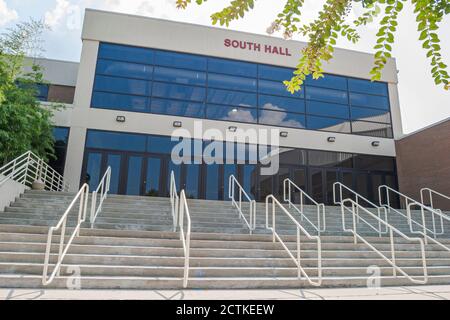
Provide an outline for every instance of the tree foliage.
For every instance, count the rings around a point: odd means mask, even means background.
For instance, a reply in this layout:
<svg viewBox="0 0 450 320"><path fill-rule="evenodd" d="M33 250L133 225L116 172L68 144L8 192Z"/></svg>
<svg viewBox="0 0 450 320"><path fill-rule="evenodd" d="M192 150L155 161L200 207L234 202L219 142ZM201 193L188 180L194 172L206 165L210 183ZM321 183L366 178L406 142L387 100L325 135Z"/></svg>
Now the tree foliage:
<svg viewBox="0 0 450 320"><path fill-rule="evenodd" d="M444 16L450 13L450 0L324 0L324 4L316 19L310 23L302 23L301 14L305 0L283 0L286 1L282 10L267 30L268 33L282 32L284 37L288 39L297 34L308 37L308 45L302 50L300 60L292 79L284 82L290 92L299 91L307 76L311 74L314 79L323 77L323 63L329 61L333 58L334 48L339 37L345 38L349 41L355 43L360 39L357 29L371 23L375 23L375 18L381 18L376 38L374 64L370 74L373 81L380 80L382 71L391 55L398 23L398 15L403 10L405 3L409 2L414 8L420 40L432 67L431 73L436 85L442 85L444 89L449 90L450 86L450 78L441 54L440 40L437 32ZM232 21L244 18L245 14L253 9L256 0L232 0L228 6L211 15L212 23L228 26ZM353 5L362 5L363 9L362 13L353 21L348 22L348 14ZM176 0L178 8L184 9L190 4L192 0ZM208 0L194 0L199 6Z"/></svg>
<svg viewBox="0 0 450 320"><path fill-rule="evenodd" d="M25 57L29 55L36 55L42 52L40 35L48 27L41 21L32 20L28 22L20 23L0 36L0 164L12 159L25 152L30 150L47 160L54 157L54 144L52 118L54 110L59 106L44 107L36 100L37 90L36 84L44 82L41 68L29 59Z"/></svg>

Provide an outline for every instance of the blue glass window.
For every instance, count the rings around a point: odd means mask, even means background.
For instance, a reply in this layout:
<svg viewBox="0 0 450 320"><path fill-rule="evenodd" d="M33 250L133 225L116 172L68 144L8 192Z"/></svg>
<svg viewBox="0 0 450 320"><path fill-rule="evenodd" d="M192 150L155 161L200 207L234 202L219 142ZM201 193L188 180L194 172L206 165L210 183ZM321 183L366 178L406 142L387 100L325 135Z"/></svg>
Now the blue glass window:
<svg viewBox="0 0 450 320"><path fill-rule="evenodd" d="M208 76L208 86L214 88L226 89L235 90L252 91L256 91L257 85L256 79L252 79L248 78L217 74L210 73Z"/></svg>
<svg viewBox="0 0 450 320"><path fill-rule="evenodd" d="M264 65L260 65L259 68L259 78L263 79L274 80L282 81L286 80L290 80L293 76L293 69L279 67Z"/></svg>
<svg viewBox="0 0 450 320"><path fill-rule="evenodd" d="M216 120L222 120L240 122L257 123L257 110L248 108L229 107L214 105L207 105L206 118Z"/></svg>
<svg viewBox="0 0 450 320"><path fill-rule="evenodd" d="M151 66L139 64L123 62L104 60L98 60L96 73L98 74L114 76L132 78L150 80L152 79L153 67Z"/></svg>
<svg viewBox="0 0 450 320"><path fill-rule="evenodd" d="M388 111L376 109L368 108L351 107L352 120L362 120L374 122L390 123L390 114Z"/></svg>
<svg viewBox="0 0 450 320"><path fill-rule="evenodd" d="M317 100L327 102L337 103L348 104L348 101L347 92L330 89L327 89L315 87L307 87L306 90L306 99L311 100Z"/></svg>
<svg viewBox="0 0 450 320"><path fill-rule="evenodd" d="M180 140L178 137L176 141L172 141L171 137L159 136L148 136L148 140L147 151L149 152L156 153L171 154L174 146L178 144Z"/></svg>
<svg viewBox="0 0 450 320"><path fill-rule="evenodd" d="M305 83L307 86L312 85L310 86L315 86L334 89L343 90L347 90L347 79L344 77L326 74L325 74L323 78L320 78L315 80L310 76L307 77Z"/></svg>
<svg viewBox="0 0 450 320"><path fill-rule="evenodd" d="M49 85L47 84L38 84L36 85L37 89L37 94L36 98L40 101L48 101Z"/></svg>
<svg viewBox="0 0 450 320"><path fill-rule="evenodd" d="M150 108L150 112L153 113L171 115L183 116L187 117L202 118L204 117L204 105L201 103L196 103L184 101L178 101L162 99L152 99Z"/></svg>
<svg viewBox="0 0 450 320"><path fill-rule="evenodd" d="M188 54L179 53L173 52L159 51L155 51L155 65L165 66L179 68L184 68L194 70L206 71L207 65L207 59L204 57Z"/></svg>
<svg viewBox="0 0 450 320"><path fill-rule="evenodd" d="M256 94L244 92L223 90L217 89L208 89L208 103L229 105L247 107L256 107L257 102Z"/></svg>
<svg viewBox="0 0 450 320"><path fill-rule="evenodd" d="M208 63L208 70L209 72L226 74L239 76L250 77L257 77L257 65L253 63L248 63L244 62L213 58L209 58Z"/></svg>
<svg viewBox="0 0 450 320"><path fill-rule="evenodd" d="M350 128L350 124L349 120L340 119L323 117L307 116L307 128L309 129L327 131L347 133L350 133L351 129Z"/></svg>
<svg viewBox="0 0 450 320"><path fill-rule="evenodd" d="M194 101L204 101L205 97L205 88L182 85L170 84L164 83L154 82L153 87L153 96L158 97L177 99L187 100Z"/></svg>
<svg viewBox="0 0 450 320"><path fill-rule="evenodd" d="M305 128L305 116L300 114L296 114L277 111L265 110L260 110L259 121L260 124L264 124L268 125L286 127Z"/></svg>
<svg viewBox="0 0 450 320"><path fill-rule="evenodd" d="M302 91L298 91L293 94L290 93L282 82L278 81L274 81L260 80L259 83L259 92L261 93L277 95L281 95L282 96L302 98L304 97L304 92Z"/></svg>
<svg viewBox="0 0 450 320"><path fill-rule="evenodd" d="M349 106L345 105L328 103L315 101L306 101L306 112L309 114L324 116L328 116L341 118L348 119L350 118L349 111Z"/></svg>
<svg viewBox="0 0 450 320"><path fill-rule="evenodd" d="M386 83L378 82L372 82L368 80L356 79L349 78L348 80L349 90L355 92L372 94L379 95L387 96L388 94L387 85Z"/></svg>
<svg viewBox="0 0 450 320"><path fill-rule="evenodd" d="M152 93L150 92L151 88L149 82L143 80L139 80L122 78L102 76L97 75L95 79L94 90L101 91L111 92L115 93L119 93L135 95L149 95Z"/></svg>
<svg viewBox="0 0 450 320"><path fill-rule="evenodd" d="M178 69L169 68L161 67L155 67L153 80L157 81L161 81L193 85L205 85L206 81L206 74L203 72L194 71Z"/></svg>
<svg viewBox="0 0 450 320"><path fill-rule="evenodd" d="M350 101L352 106L363 106L367 107L378 108L386 110L389 110L389 101L387 97L378 96L361 94L354 93L350 93Z"/></svg>
<svg viewBox="0 0 450 320"><path fill-rule="evenodd" d="M146 145L146 141L147 137L143 135L139 135L126 133L121 133L101 131L97 131L89 130L88 134L87 139L86 147L91 148L106 149L126 151L145 151Z"/></svg>
<svg viewBox="0 0 450 320"><path fill-rule="evenodd" d="M352 124L352 132L356 134L386 138L391 138L393 137L392 128L390 124L375 123L362 121L353 121Z"/></svg>
<svg viewBox="0 0 450 320"><path fill-rule="evenodd" d="M100 92L94 92L92 99L92 105L94 108L113 109L118 110L133 111L142 112L147 110L148 102L148 98L141 96L133 96L117 94Z"/></svg>
<svg viewBox="0 0 450 320"><path fill-rule="evenodd" d="M102 58L132 62L147 64L153 64L153 49L142 48L112 44L102 43L99 49L99 57Z"/></svg>
<svg viewBox="0 0 450 320"><path fill-rule="evenodd" d="M305 101L303 100L291 98L274 96L264 95L259 95L259 104L260 108L291 112L304 113L305 111Z"/></svg>

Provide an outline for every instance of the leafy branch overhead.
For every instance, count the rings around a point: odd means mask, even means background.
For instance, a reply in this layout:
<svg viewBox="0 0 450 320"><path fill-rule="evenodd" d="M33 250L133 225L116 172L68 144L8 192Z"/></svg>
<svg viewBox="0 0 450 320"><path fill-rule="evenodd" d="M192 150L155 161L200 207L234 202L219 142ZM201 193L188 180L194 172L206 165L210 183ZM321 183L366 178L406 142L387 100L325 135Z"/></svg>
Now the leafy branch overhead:
<svg viewBox="0 0 450 320"><path fill-rule="evenodd" d="M289 39L298 34L308 38L308 45L302 50L299 62L291 80L284 82L288 90L293 92L300 90L307 76L311 75L315 79L323 77L323 63L330 61L333 57L335 44L340 37L344 38L353 43L357 42L360 37L357 30L369 24L379 23L379 27L376 37L374 64L370 74L373 81L380 80L382 72L392 54L393 45L395 41L395 33L398 27L398 17L407 2L413 6L417 24L418 35L432 68L431 72L436 85L442 85L445 90L450 90L450 77L441 54L440 40L438 35L439 25L445 16L450 13L450 0L324 0L323 7L313 22L303 24L301 14L306 0L286 0L282 10L266 31L269 33L282 32L284 38ZM228 27L231 22L245 17L245 14L253 9L256 0L233 0L227 7L211 15L212 23ZM362 6L362 13L352 21L348 17L350 10L356 5ZM176 0L177 8L184 9L190 4L192 0ZM208 0L194 0L199 6Z"/></svg>

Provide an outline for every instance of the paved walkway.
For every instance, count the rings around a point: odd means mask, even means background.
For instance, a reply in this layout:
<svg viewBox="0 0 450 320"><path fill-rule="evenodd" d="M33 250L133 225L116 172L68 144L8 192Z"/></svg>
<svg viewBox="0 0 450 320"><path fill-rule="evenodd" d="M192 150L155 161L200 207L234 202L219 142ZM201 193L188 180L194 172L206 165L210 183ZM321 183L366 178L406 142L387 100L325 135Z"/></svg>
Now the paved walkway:
<svg viewBox="0 0 450 320"><path fill-rule="evenodd" d="M377 289L359 288L325 289L327 288L318 289L296 290L289 289L285 290L168 290L157 291L153 290L64 290L50 289L46 290L32 289L0 289L0 300L11 299L42 300L64 299L71 300L126 300L130 299L135 300L203 300L207 299L216 300L246 299L257 300L291 300L295 299L302 300L345 300L349 299L368 300L420 300L424 299L433 300L446 300L450 299L450 285L444 286L421 286L387 287Z"/></svg>

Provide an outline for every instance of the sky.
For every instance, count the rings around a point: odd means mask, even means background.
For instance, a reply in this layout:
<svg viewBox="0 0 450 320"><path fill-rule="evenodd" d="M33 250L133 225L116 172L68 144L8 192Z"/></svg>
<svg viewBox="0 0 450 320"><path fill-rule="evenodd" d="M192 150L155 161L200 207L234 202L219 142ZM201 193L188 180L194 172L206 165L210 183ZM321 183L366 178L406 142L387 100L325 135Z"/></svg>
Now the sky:
<svg viewBox="0 0 450 320"><path fill-rule="evenodd" d="M10 27L21 21L27 21L31 17L44 20L52 29L44 34L46 52L42 53L46 58L74 61L79 61L81 50L81 30L85 8L91 8L146 16L211 26L210 15L228 4L230 0L211 0L199 7L194 3L185 10L180 10L175 7L175 0L0 0L0 33L4 32ZM404 133L409 133L444 119L450 117L450 92L435 85L430 73L431 68L419 41L415 19L411 5L407 4L399 17L399 26L393 51L399 73L399 91ZM229 29L266 35L267 28L283 7L283 1L267 0L258 0L255 4L255 9L242 20L231 23ZM337 42L337 47L367 52L371 52L376 40L377 26L371 25L358 30L362 37L356 45L343 39ZM444 61L450 66L450 16L447 16L441 24L439 33ZM306 0L303 15L304 22L312 21L324 2L323 0ZM362 9L355 5L347 18L352 19L360 14ZM299 36L294 36L295 40L307 40ZM280 33L272 36L281 37Z"/></svg>

